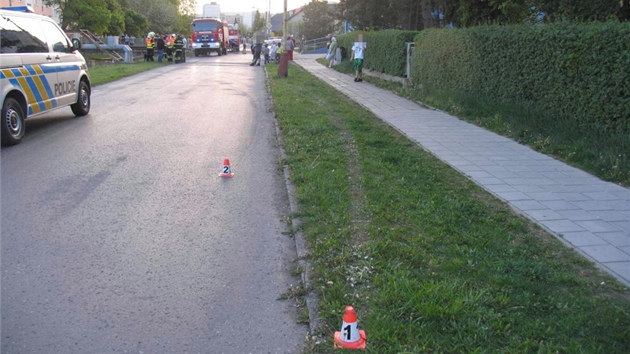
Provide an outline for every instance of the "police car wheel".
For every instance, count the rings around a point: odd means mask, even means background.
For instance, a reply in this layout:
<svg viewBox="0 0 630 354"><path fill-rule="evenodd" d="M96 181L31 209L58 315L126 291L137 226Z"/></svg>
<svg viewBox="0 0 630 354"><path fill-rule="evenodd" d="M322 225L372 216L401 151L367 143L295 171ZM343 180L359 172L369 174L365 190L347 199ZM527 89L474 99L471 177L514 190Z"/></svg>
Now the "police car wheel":
<svg viewBox="0 0 630 354"><path fill-rule="evenodd" d="M13 98L7 97L4 101L2 109L2 124L1 129L2 145L14 145L19 143L24 135L25 131L25 122L24 124L25 116L23 111L18 101Z"/></svg>
<svg viewBox="0 0 630 354"><path fill-rule="evenodd" d="M74 104L71 105L72 112L77 116L83 116L88 114L90 110L90 104L91 106L90 97L90 89L87 83L82 79L79 84L78 91L78 101Z"/></svg>

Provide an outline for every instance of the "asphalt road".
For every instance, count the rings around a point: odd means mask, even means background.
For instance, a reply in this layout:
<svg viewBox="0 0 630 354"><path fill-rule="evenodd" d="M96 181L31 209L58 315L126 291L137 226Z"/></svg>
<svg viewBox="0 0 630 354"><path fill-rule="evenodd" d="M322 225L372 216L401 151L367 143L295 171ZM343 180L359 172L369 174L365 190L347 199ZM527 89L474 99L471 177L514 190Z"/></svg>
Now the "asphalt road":
<svg viewBox="0 0 630 354"><path fill-rule="evenodd" d="M250 53L195 58L190 55L186 64L170 65L93 89L91 113L86 117L75 118L68 107L29 121L23 143L1 149L1 350L6 353L300 353L308 327L298 324L295 302L278 298L300 279L294 275L296 253L294 241L284 234L289 207L274 137L275 130L262 67L249 67ZM218 176L227 157L236 176L230 180Z"/></svg>

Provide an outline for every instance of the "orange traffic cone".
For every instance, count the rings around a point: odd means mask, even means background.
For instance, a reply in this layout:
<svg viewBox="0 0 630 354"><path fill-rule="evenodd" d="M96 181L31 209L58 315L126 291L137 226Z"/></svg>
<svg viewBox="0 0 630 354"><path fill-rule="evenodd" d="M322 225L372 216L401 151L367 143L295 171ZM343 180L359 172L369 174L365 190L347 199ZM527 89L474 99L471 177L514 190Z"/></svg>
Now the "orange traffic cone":
<svg viewBox="0 0 630 354"><path fill-rule="evenodd" d="M335 332L334 337L334 348L359 349L366 349L366 333L362 330L358 330L357 323L357 316L353 307L351 306L347 306L343 318L341 332Z"/></svg>
<svg viewBox="0 0 630 354"><path fill-rule="evenodd" d="M229 178L233 177L234 175L235 174L231 172L229 159L224 159L222 173L219 174L220 177Z"/></svg>

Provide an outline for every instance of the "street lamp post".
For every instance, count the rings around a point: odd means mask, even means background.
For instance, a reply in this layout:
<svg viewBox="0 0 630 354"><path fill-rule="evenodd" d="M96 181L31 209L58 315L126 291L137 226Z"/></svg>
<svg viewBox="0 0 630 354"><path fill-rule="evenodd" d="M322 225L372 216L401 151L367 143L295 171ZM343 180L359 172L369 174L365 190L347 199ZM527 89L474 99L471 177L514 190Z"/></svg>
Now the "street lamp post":
<svg viewBox="0 0 630 354"><path fill-rule="evenodd" d="M267 19L267 25L269 25L271 24L270 19L271 19L270 10L270 6L271 0L268 1ZM269 39L271 31L270 27L269 29L268 27L266 32L267 34L267 39Z"/></svg>

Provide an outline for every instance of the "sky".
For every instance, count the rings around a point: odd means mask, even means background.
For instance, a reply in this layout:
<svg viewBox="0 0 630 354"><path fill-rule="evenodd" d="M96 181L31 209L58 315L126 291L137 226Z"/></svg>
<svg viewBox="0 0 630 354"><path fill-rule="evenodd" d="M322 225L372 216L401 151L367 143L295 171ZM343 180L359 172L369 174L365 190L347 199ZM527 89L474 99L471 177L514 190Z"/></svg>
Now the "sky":
<svg viewBox="0 0 630 354"><path fill-rule="evenodd" d="M235 12L240 13L256 11L257 8L262 13L266 13L270 5L272 14L279 13L284 10L284 0L197 0L197 13L202 13L203 5L215 2L220 5L221 12ZM309 0L287 0L287 10L294 9L307 4L311 1Z"/></svg>

